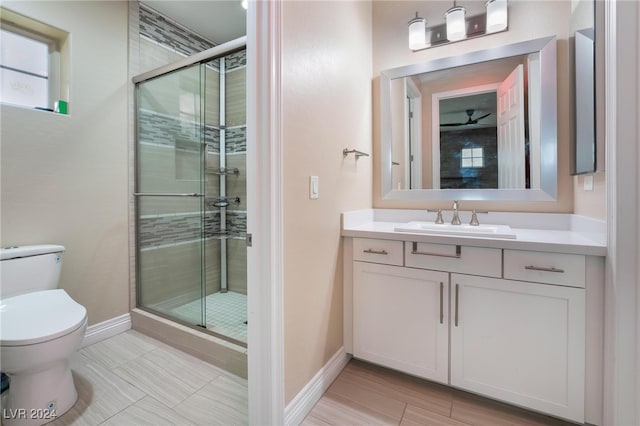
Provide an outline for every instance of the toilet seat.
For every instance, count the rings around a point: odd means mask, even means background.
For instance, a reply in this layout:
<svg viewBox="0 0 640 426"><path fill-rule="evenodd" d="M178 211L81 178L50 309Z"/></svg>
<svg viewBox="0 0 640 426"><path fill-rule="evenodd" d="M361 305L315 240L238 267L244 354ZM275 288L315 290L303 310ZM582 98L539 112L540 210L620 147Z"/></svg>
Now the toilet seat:
<svg viewBox="0 0 640 426"><path fill-rule="evenodd" d="M52 340L70 333L82 326L87 319L86 308L74 301L63 289L56 289L27 293L0 300L0 345L5 346L19 346L30 345Z"/></svg>

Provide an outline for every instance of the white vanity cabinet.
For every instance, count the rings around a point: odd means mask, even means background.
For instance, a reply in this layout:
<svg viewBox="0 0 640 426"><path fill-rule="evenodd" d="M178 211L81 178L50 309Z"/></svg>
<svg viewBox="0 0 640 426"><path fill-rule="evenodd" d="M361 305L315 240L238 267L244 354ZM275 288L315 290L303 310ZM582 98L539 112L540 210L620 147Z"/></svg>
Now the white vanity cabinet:
<svg viewBox="0 0 640 426"><path fill-rule="evenodd" d="M358 358L389 367L438 382L448 383L449 319L448 311L449 277L447 273L412 269L408 268L355 261L353 268L353 355Z"/></svg>
<svg viewBox="0 0 640 426"><path fill-rule="evenodd" d="M346 247L351 250L350 275L345 288L351 284L352 292L345 296L345 304L351 304L352 312L345 314L345 322L352 333L352 352L355 357L421 377L578 422L585 421L585 369L586 333L585 256L517 250L360 238L353 238ZM347 342L351 335L345 332Z"/></svg>
<svg viewBox="0 0 640 426"><path fill-rule="evenodd" d="M554 415L582 422L584 418L585 362L585 290L579 288L457 274L451 274L452 302L451 341L451 385Z"/></svg>

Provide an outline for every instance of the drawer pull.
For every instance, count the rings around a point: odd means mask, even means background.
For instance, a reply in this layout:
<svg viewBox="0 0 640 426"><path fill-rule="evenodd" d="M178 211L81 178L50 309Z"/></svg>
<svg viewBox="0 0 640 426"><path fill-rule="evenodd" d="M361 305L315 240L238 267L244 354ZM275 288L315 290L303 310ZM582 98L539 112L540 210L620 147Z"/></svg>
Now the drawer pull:
<svg viewBox="0 0 640 426"><path fill-rule="evenodd" d="M461 258L461 247L460 245L456 245L456 253L454 254L446 254L438 253L422 252L417 250L417 242L413 242L413 248L411 252L411 254L418 255L437 256L442 257L453 258L457 258L457 259Z"/></svg>
<svg viewBox="0 0 640 426"><path fill-rule="evenodd" d="M385 249L381 250L365 249L367 250L363 250L364 253L373 254L388 255L388 253Z"/></svg>
<svg viewBox="0 0 640 426"><path fill-rule="evenodd" d="M564 273L564 269L560 269L552 267L541 267L530 265L529 266L525 266L524 269L528 270L541 271L545 272Z"/></svg>
<svg viewBox="0 0 640 426"><path fill-rule="evenodd" d="M440 324L443 324L444 316L443 310L444 302L443 300L444 286L443 282L440 282Z"/></svg>

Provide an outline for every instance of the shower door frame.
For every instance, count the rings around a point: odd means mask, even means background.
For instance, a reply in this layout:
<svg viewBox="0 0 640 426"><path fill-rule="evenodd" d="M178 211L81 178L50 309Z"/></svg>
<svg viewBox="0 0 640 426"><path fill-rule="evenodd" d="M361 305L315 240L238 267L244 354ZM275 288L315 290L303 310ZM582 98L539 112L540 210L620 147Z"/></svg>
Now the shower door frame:
<svg viewBox="0 0 640 426"><path fill-rule="evenodd" d="M246 49L246 37L241 37L223 44L212 48L178 61L136 76L132 78L135 96L134 122L138 123L138 84L168 75L174 72L183 70L195 65L202 66L209 62ZM150 311L160 316L192 328L197 329L235 344L246 347L247 343L237 340L232 337L211 331L206 328L205 311L205 292L204 269L201 273L201 302L200 321L196 323L191 323L156 310L139 304L141 283L139 262L136 260L136 306L141 309ZM201 193L188 193L180 194L166 193L148 194L138 192L140 186L137 165L139 158L138 147L139 143L138 126L135 126L135 146L136 158L134 162L136 166L134 195L135 201L135 217L136 223L135 244L136 253L140 254L140 244L138 233L140 229L139 220L139 202L137 198L146 195L163 196L195 197L201 198L201 221L204 214L205 187L201 187ZM208 147L204 140L204 106L202 106L200 114L202 115L201 162L201 167L205 167L208 153ZM201 268L205 267L204 262L205 238L201 233ZM204 233L204 222L200 230ZM206 102L201 95L201 103ZM201 174L201 181L203 178L204 169ZM201 83L201 92L204 90Z"/></svg>

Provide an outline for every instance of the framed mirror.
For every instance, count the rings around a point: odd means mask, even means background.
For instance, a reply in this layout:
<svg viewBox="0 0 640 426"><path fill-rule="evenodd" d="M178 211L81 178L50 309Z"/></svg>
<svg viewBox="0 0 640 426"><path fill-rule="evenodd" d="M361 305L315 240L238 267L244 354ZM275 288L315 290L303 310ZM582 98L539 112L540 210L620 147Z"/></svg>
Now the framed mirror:
<svg viewBox="0 0 640 426"><path fill-rule="evenodd" d="M383 71L380 76L381 122L381 185L383 199L439 199L551 201L557 199L557 106L556 37L547 37Z"/></svg>

